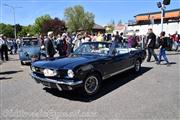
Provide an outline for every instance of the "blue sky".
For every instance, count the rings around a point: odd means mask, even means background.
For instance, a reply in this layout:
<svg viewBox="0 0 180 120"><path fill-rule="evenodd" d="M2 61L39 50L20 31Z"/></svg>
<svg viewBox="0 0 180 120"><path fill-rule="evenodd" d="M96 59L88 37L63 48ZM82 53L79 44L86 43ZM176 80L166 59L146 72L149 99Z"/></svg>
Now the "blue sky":
<svg viewBox="0 0 180 120"><path fill-rule="evenodd" d="M2 5L6 4L17 7L23 7L21 8L17 8L16 11L16 23L23 25L33 24L35 19L39 16L43 15L48 14L52 17L59 17L60 19L64 19L64 12L65 8L76 5L82 5L85 9L87 11L91 12L95 14L95 21L96 23L101 25L105 25L114 19L116 23L120 20L126 23L127 23L128 20L132 20L136 14L144 13L149 12L154 12L159 11L155 3L162 0L0 0L0 22L3 23L14 24L13 17L13 10L8 7ZM166 10L180 8L180 0L171 0L171 4L165 8L168 9Z"/></svg>

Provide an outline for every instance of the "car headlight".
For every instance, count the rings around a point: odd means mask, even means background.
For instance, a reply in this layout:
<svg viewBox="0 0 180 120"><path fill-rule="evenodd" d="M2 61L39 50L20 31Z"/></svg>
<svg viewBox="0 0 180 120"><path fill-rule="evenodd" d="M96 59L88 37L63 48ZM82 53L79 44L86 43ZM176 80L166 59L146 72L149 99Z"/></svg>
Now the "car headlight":
<svg viewBox="0 0 180 120"><path fill-rule="evenodd" d="M34 72L36 72L36 68L33 66L31 66L31 70Z"/></svg>
<svg viewBox="0 0 180 120"><path fill-rule="evenodd" d="M51 77L56 76L57 75L57 71L55 70L45 69L43 70L44 76Z"/></svg>
<svg viewBox="0 0 180 120"><path fill-rule="evenodd" d="M73 78L74 76L74 72L72 70L68 70L67 73L67 74L69 78Z"/></svg>

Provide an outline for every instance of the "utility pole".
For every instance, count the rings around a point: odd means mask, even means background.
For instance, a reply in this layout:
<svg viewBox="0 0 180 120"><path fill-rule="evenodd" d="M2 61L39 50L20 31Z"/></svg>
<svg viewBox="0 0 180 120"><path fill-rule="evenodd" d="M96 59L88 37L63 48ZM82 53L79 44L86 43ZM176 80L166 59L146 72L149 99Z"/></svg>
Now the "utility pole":
<svg viewBox="0 0 180 120"><path fill-rule="evenodd" d="M13 10L13 14L14 24L14 33L15 41L17 37L16 32L16 24L15 13L15 9L18 8L23 8L21 7L15 7L7 4L3 4L3 5L8 7L12 9Z"/></svg>
<svg viewBox="0 0 180 120"><path fill-rule="evenodd" d="M163 30L163 24L165 11L165 6L162 2L161 13L161 33Z"/></svg>

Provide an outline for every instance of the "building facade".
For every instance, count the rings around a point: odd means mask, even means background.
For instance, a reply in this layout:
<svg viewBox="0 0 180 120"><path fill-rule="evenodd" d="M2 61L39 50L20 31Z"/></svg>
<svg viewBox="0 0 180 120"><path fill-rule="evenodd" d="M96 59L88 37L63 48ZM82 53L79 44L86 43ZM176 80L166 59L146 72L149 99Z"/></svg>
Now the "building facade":
<svg viewBox="0 0 180 120"><path fill-rule="evenodd" d="M128 25L128 31L133 31L138 34L143 35L145 35L150 27L151 28L152 28L155 34L158 35L160 34L161 30L161 13L159 12L152 12L154 13L149 13L139 14L135 16L134 15L136 22L135 24ZM163 31L164 31L168 34L165 35L171 34L173 34L177 31L179 34L180 32L180 9L176 9L172 10L166 11L164 16Z"/></svg>

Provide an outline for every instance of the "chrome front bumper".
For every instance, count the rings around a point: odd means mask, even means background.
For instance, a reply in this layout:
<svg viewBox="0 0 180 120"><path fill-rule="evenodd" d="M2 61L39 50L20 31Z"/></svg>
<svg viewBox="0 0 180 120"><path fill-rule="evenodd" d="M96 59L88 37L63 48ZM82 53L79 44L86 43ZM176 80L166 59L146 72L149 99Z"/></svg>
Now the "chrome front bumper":
<svg viewBox="0 0 180 120"><path fill-rule="evenodd" d="M27 63L31 63L33 61L29 60L25 60L21 61L25 64Z"/></svg>
<svg viewBox="0 0 180 120"><path fill-rule="evenodd" d="M72 80L62 79L59 81L53 79L45 78L38 77L36 74L32 73L31 75L33 79L37 80L41 83L42 82L47 82L57 84L63 85L74 86L82 84L84 82L82 80L76 81Z"/></svg>

